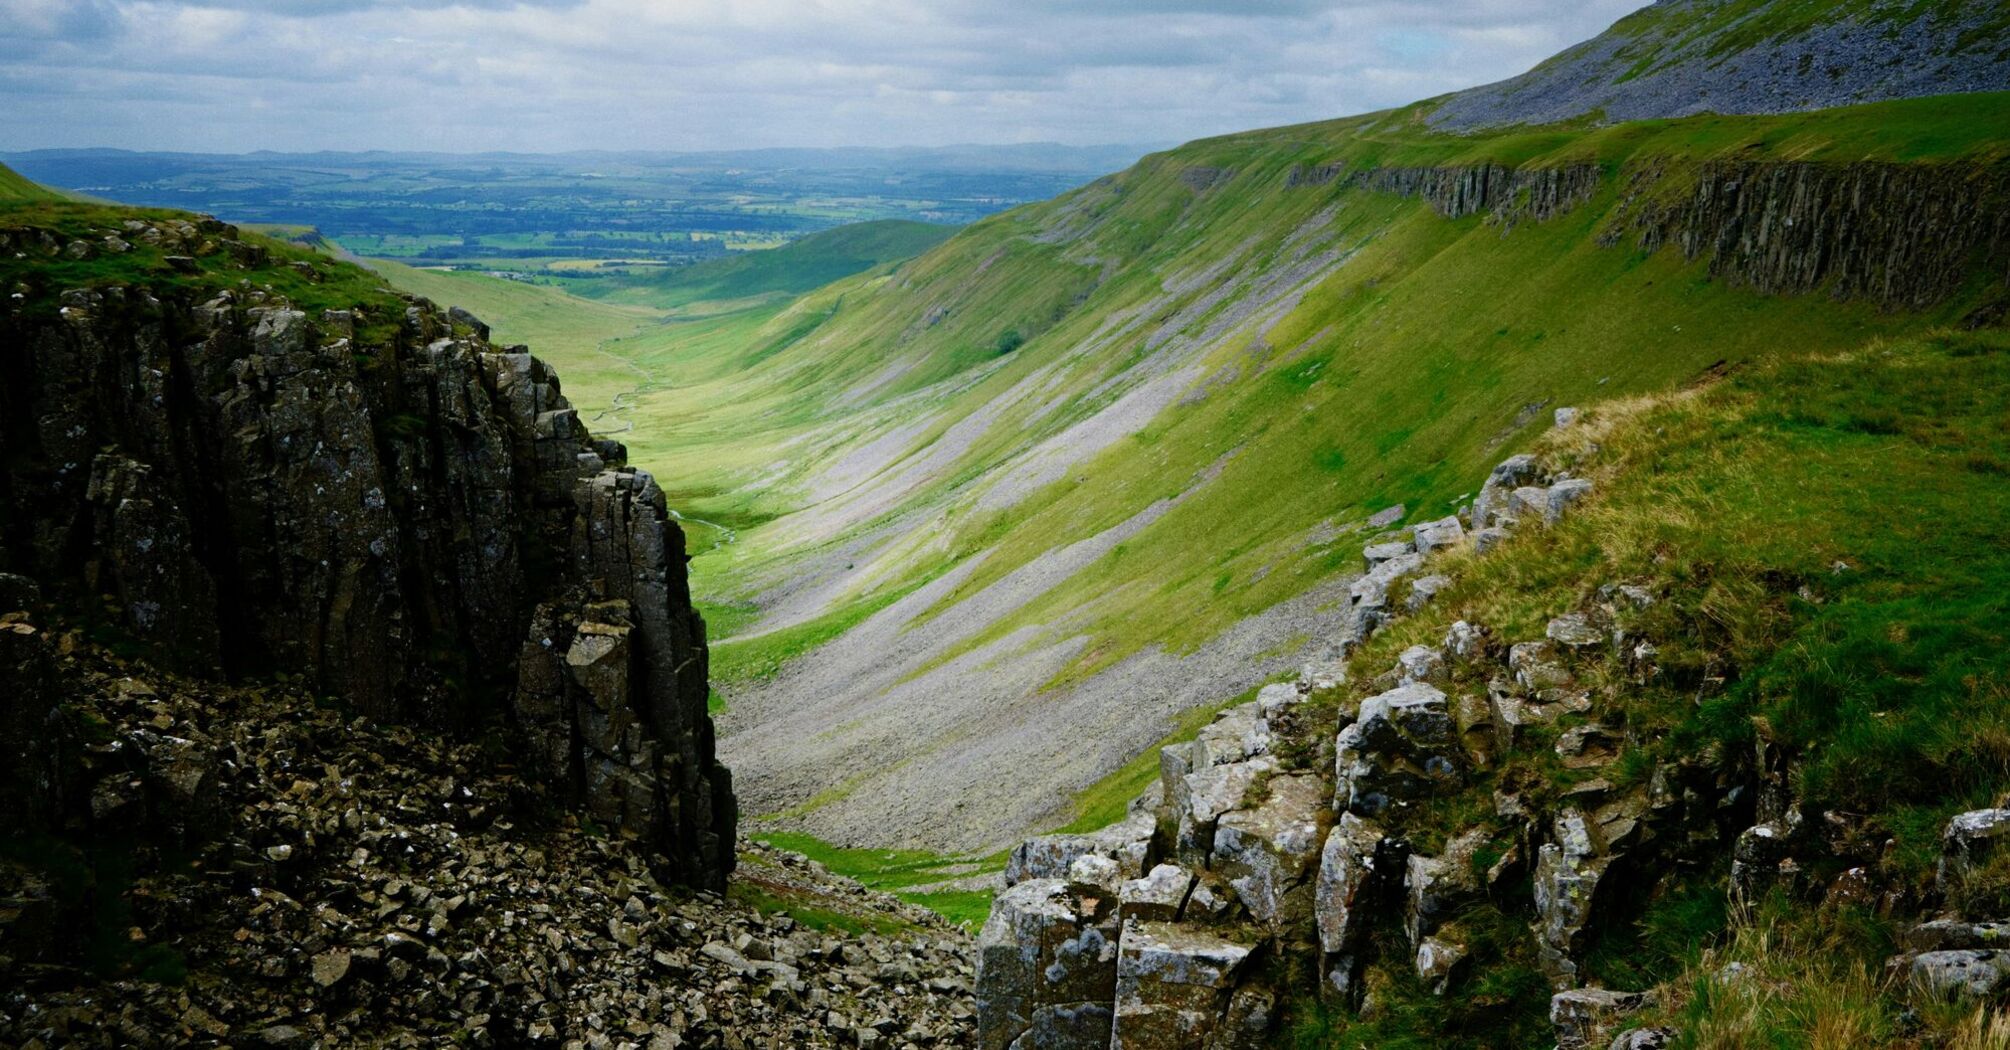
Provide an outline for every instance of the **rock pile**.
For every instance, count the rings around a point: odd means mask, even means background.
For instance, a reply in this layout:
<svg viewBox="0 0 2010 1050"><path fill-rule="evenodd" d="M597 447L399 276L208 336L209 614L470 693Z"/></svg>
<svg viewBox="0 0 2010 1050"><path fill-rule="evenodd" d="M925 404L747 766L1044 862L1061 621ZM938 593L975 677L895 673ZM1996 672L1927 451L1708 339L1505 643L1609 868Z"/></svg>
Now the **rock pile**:
<svg viewBox="0 0 2010 1050"><path fill-rule="evenodd" d="M50 640L42 618L19 611L6 616L0 644L76 688L43 714L65 728L44 737L77 751L69 785L89 799L71 834L115 849L79 852L52 870L95 869L94 883L52 878L35 864L0 863L0 1044L23 1047L172 1046L536 1046L601 1048L936 1047L969 1045L974 1015L968 937L929 914L830 875L801 857L750 846L739 877L759 900L787 900L881 933L843 934L741 904L741 895L677 889L660 881L637 841L574 819L536 819L540 794L491 749L375 722L319 700L300 684L222 687L115 661L67 631Z"/></svg>

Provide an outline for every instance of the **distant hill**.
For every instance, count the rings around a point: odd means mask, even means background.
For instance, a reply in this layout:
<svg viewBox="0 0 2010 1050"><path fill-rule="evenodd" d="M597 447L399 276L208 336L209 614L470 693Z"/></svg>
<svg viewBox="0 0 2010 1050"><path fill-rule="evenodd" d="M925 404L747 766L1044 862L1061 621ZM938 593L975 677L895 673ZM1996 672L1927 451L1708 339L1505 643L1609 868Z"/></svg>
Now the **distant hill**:
<svg viewBox="0 0 2010 1050"><path fill-rule="evenodd" d="M2001 90L2010 84L2010 50L2002 45L2010 23L2010 6L1995 0L1847 0L1819 3L1760 0L1662 0L1617 22L1606 33L1562 52L1523 75L1447 97L1426 119L1435 128L1454 131L1588 119L1598 123L1695 115L1785 113L1927 95Z"/></svg>
<svg viewBox="0 0 2010 1050"><path fill-rule="evenodd" d="M578 290L591 297L673 308L701 301L734 301L774 294L800 294L879 265L916 256L954 235L955 227L900 220L882 220L844 226L810 235L775 249L747 252L688 266L581 283Z"/></svg>

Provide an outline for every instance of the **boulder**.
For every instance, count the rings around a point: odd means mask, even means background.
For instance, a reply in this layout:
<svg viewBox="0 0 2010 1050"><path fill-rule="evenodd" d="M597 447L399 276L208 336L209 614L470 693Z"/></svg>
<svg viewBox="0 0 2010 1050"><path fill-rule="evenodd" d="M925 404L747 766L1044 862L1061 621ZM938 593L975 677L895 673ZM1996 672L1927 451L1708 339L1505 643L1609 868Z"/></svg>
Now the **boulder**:
<svg viewBox="0 0 2010 1050"><path fill-rule="evenodd" d="M978 961L976 980L977 1045L988 1050L1035 1046L1066 1050L1108 1046L1115 991L1118 934L1116 902L1107 895L1083 893L1058 879L1033 879L1013 886L997 897L977 942Z"/></svg>
<svg viewBox="0 0 2010 1050"><path fill-rule="evenodd" d="M1669 1027L1633 1028L1622 1032L1614 1038L1607 1050L1666 1050L1674 1044L1678 1034L1677 1030Z"/></svg>
<svg viewBox="0 0 2010 1050"><path fill-rule="evenodd" d="M1404 541L1372 544L1364 548L1363 555L1369 570L1398 558L1411 554L1414 548L1410 542Z"/></svg>
<svg viewBox="0 0 2010 1050"><path fill-rule="evenodd" d="M1327 959L1328 984L1343 995L1352 993L1358 952L1364 932L1383 905L1402 860L1402 848L1372 822L1347 811L1327 834L1321 853L1314 894L1314 911L1320 946Z"/></svg>
<svg viewBox="0 0 2010 1050"><path fill-rule="evenodd" d="M1398 670L1405 683L1428 682L1444 677L1445 659L1441 650L1419 645L1404 650L1398 657Z"/></svg>
<svg viewBox="0 0 2010 1050"><path fill-rule="evenodd" d="M1142 877L1125 881L1118 889L1119 919L1126 924L1137 922L1172 922L1180 920L1196 880L1191 872L1172 864L1159 864Z"/></svg>
<svg viewBox="0 0 2010 1050"><path fill-rule="evenodd" d="M1782 866L1792 855L1795 839L1802 829L1802 819L1798 809L1790 809L1781 818L1752 826L1740 833L1734 845L1730 877L1730 888L1734 899L1754 901L1779 880Z"/></svg>
<svg viewBox="0 0 2010 1050"><path fill-rule="evenodd" d="M1997 808L1964 812L1951 818L1943 833L1941 857L1936 879L1942 893L1957 887L1958 881L1983 864L2010 838L2010 809Z"/></svg>
<svg viewBox="0 0 2010 1050"><path fill-rule="evenodd" d="M1622 1026L1625 1018L1650 1003L1645 994L1594 988L1566 990L1552 996L1549 1017L1555 1029L1558 1050L1596 1050L1607 1045Z"/></svg>
<svg viewBox="0 0 2010 1050"><path fill-rule="evenodd" d="M1263 1032L1249 1030L1250 1015L1232 1010L1239 980L1256 946L1188 927L1161 923L1142 923L1126 927L1117 962L1114 1021L1108 1040L1110 1050L1205 1050L1256 1045Z"/></svg>
<svg viewBox="0 0 2010 1050"><path fill-rule="evenodd" d="M1991 949L1955 949L1920 953L1912 958L1908 970L1914 986L1927 995L1942 998L1963 998L1980 999L1992 997L2010 987L2010 951Z"/></svg>
<svg viewBox="0 0 2010 1050"><path fill-rule="evenodd" d="M1139 809L1118 823L1086 834L1042 836L1027 840L1014 848L1008 858L1004 874L1005 884L1009 887L1028 880L1066 878L1075 862L1086 855L1110 859L1119 878L1136 878L1144 873L1144 865L1155 829L1155 816L1150 810Z"/></svg>
<svg viewBox="0 0 2010 1050"><path fill-rule="evenodd" d="M1580 613L1568 613L1549 620L1546 629L1546 637L1556 644L1572 649L1586 649L1602 645L1606 640L1605 633L1591 623L1586 616Z"/></svg>
<svg viewBox="0 0 2010 1050"><path fill-rule="evenodd" d="M1457 743L1444 692L1426 683L1410 683L1363 700L1356 721L1341 731L1336 742L1336 802L1363 816L1372 816L1393 803L1422 797L1440 785L1458 781L1464 756Z"/></svg>
<svg viewBox="0 0 2010 1050"><path fill-rule="evenodd" d="M1996 921L1974 922L1957 919L1937 919L1916 925L1899 937L1900 945L1915 953L1964 949L2010 949L2010 922Z"/></svg>
<svg viewBox="0 0 2010 1050"><path fill-rule="evenodd" d="M1210 869L1226 881L1251 918L1280 938L1289 936L1313 915L1313 866L1320 849L1319 816L1328 809L1328 795L1320 778L1310 773L1273 776L1268 782L1268 796L1258 807L1231 811L1220 818L1215 832Z"/></svg>
<svg viewBox="0 0 2010 1050"><path fill-rule="evenodd" d="M1553 417L1555 427L1559 429L1568 428L1578 421L1580 410L1575 407L1560 407L1555 410Z"/></svg>
<svg viewBox="0 0 2010 1050"><path fill-rule="evenodd" d="M1412 581L1410 594L1405 603L1406 609L1414 613L1434 600L1439 593L1452 584L1451 577L1439 574L1432 574L1416 578Z"/></svg>
<svg viewBox="0 0 2010 1050"><path fill-rule="evenodd" d="M1580 810L1566 809L1553 821L1552 840L1539 847L1533 887L1538 964L1555 988L1568 989L1578 984L1577 955L1583 945L1584 932L1592 918L1600 882L1611 862L1594 837L1591 823Z"/></svg>
<svg viewBox="0 0 2010 1050"><path fill-rule="evenodd" d="M1508 458L1493 468L1473 504L1472 519L1475 526L1482 530L1514 520L1509 505L1510 494L1517 488L1535 479L1540 473L1534 457L1526 453Z"/></svg>
<svg viewBox="0 0 2010 1050"><path fill-rule="evenodd" d="M1439 549L1455 545L1464 539L1464 529L1456 515L1421 524L1415 527L1413 543L1417 552L1427 554Z"/></svg>

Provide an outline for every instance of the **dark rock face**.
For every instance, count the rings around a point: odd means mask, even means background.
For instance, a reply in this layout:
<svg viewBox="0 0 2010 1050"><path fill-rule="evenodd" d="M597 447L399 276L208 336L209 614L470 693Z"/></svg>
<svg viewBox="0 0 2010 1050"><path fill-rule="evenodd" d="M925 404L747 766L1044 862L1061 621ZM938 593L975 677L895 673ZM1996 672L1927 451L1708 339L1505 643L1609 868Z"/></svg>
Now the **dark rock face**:
<svg viewBox="0 0 2010 1050"><path fill-rule="evenodd" d="M1660 0L1600 36L1569 49L1521 76L1452 95L1424 119L1439 130L1458 131L1589 118L1605 123L1713 112L1725 114L1782 113L1933 94L2000 90L2010 79L2010 56L1991 27L1992 4L1979 0L1927 6L1889 3L1837 8L1836 16L1785 35L1755 34L1749 43L1736 44L1732 32L1696 32L1720 17L1729 0ZM1755 16L1747 14L1729 21L1728 31Z"/></svg>
<svg viewBox="0 0 2010 1050"><path fill-rule="evenodd" d="M1647 205L1604 235L1609 244L1630 229L1647 251L1674 244L1689 258L1707 257L1713 274L1771 293L1803 293L1827 288L1838 298L1867 298L1889 306L1926 307L1956 291L1982 258L1986 269L2004 273L2010 262L2010 168L1948 165L1777 163L1710 163L1697 172L1692 191L1674 202Z"/></svg>
<svg viewBox="0 0 2010 1050"><path fill-rule="evenodd" d="M0 387L0 569L38 580L51 601L91 609L109 595L117 627L160 662L197 673L296 675L376 719L418 722L451 732L511 713L534 769L560 793L656 845L671 875L699 885L721 885L731 867L735 810L728 772L714 760L703 625L688 600L682 538L649 474L625 466L621 445L592 439L560 393L557 377L529 354L492 348L481 325L413 300L399 317L331 310L314 317L253 289L206 298L131 287L62 292L59 304L16 298L0 317L8 381Z"/></svg>

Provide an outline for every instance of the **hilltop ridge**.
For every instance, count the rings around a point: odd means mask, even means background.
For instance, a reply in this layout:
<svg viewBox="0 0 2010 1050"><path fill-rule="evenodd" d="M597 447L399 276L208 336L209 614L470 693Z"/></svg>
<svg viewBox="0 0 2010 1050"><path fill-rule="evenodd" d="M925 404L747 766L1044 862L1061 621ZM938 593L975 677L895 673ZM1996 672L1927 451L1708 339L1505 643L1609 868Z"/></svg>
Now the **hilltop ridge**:
<svg viewBox="0 0 2010 1050"><path fill-rule="evenodd" d="M1623 19L1596 38L1574 46L1517 77L1447 96L1427 114L1429 125L1451 132L1579 120L1608 123L1699 114L1775 114L1938 94L2010 89L2010 49L2003 46L2010 19L2002 5L1986 0L1856 0L1784 3L1765 0L1659 0Z"/></svg>

